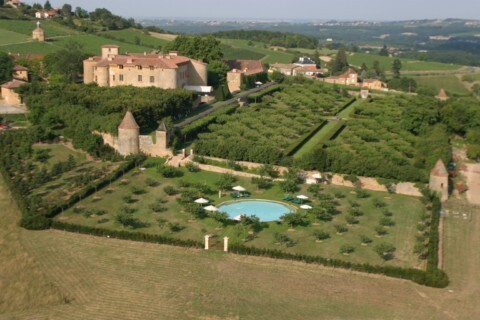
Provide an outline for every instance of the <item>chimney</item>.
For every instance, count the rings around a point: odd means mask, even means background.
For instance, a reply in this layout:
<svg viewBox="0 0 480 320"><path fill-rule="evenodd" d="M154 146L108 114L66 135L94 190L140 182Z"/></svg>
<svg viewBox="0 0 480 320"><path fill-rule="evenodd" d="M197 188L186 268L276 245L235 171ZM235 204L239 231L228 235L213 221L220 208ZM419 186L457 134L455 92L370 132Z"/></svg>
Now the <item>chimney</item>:
<svg viewBox="0 0 480 320"><path fill-rule="evenodd" d="M132 64L133 63L133 59L129 58L127 60L127 64Z"/></svg>

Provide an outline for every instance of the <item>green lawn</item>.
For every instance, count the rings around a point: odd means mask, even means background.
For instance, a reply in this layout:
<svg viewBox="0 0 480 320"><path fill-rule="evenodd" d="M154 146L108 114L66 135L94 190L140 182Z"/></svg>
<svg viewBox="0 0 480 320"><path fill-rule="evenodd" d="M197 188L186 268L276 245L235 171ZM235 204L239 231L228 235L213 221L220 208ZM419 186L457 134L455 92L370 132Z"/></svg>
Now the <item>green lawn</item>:
<svg viewBox="0 0 480 320"><path fill-rule="evenodd" d="M302 253L342 259L354 262L367 262L375 264L389 264L401 266L417 267L423 265L413 253L414 237L416 233L416 225L423 210L420 200L415 198L378 192L369 192L370 198L358 199L351 188L327 186L320 193L325 195L341 194L343 198L336 198L338 213L331 222L317 222L311 215L309 218L313 224L305 227L296 227L294 231L289 231L289 227L284 223L271 222L252 240L244 243L252 246L283 250L294 253ZM190 173L182 169L183 177L168 179L163 177L153 167L144 171L131 172L121 180L114 183L109 187L77 204L79 213L74 213L73 207L57 218L63 221L118 230L123 228L113 219L122 207L136 208L134 216L149 225L138 230L142 232L169 235L177 238L201 241L206 233L213 234L212 245L220 246L220 240L229 235L232 243L239 242L247 235L247 230L239 224L230 224L223 227L211 218L193 219L176 200L178 196L167 196L164 191L165 186L173 186L181 192L188 189L179 185L191 184L199 184L210 187L212 193L202 194L213 199L214 206L231 199L228 194L218 199L218 189L214 183L220 179L220 174L206 172ZM387 204L387 208L392 212L396 225L388 229L388 234L380 238L376 237L374 230L382 216L382 209L374 208L372 198L382 199ZM240 184L252 192L252 198L275 200L279 201L285 195L276 182L269 190L258 190L249 179L239 178L234 184ZM364 215L358 218L361 223L347 227L350 230L342 235L337 235L333 225L345 223L346 211L350 206L349 201L358 202ZM383 262L373 250L373 246L380 242L392 243L397 249L394 260ZM297 244L291 247L281 246L275 243L273 236L276 232L287 235ZM165 219L165 223L178 223L184 227L182 231L172 233L166 226L162 227L155 221L159 218ZM323 230L330 233L331 238L321 243L316 242L313 234L317 230ZM354 246L356 251L348 257L339 253L339 249L344 243ZM149 207L159 199L163 199L166 210L157 214ZM297 192L308 195L312 199L311 206L319 205L320 201L305 186ZM361 246L359 237L363 234L369 236L374 242L368 246ZM152 188L146 185L146 179L153 179L160 184ZM84 215L89 210L104 210L101 215ZM144 194L136 195L132 193L133 186L145 190ZM129 195L137 201L127 205L122 198ZM304 210L298 209L300 214L304 214Z"/></svg>
<svg viewBox="0 0 480 320"><path fill-rule="evenodd" d="M231 46L234 50L229 49L226 53L225 58L230 59L258 59L260 58L262 62L267 63L290 63L294 57L294 54L286 52L280 50L276 51L264 48L264 43L255 42L250 46L248 45L249 41L245 40L229 39L219 39L222 44L226 45ZM247 56L247 52L252 52L256 54L256 55ZM263 57L259 58L261 54Z"/></svg>
<svg viewBox="0 0 480 320"><path fill-rule="evenodd" d="M337 125L337 121L330 121L320 130L308 141L294 154L294 158L299 158L312 150L321 143L325 143L324 139L331 133L330 131L334 129ZM355 109L355 107L363 103L363 101L357 101L339 113L339 117L344 118L348 118Z"/></svg>
<svg viewBox="0 0 480 320"><path fill-rule="evenodd" d="M137 29L125 29L127 30L108 31L99 33L99 35L105 35L108 37L112 37L118 40L123 42L127 42L131 44L135 44L139 40L138 45L152 47L156 48L160 48L170 41L153 37L152 35L146 34L142 31Z"/></svg>
<svg viewBox="0 0 480 320"><path fill-rule="evenodd" d="M55 162L66 161L71 154L77 162L82 162L86 161L86 154L82 152L78 151L74 151L61 144L52 144L50 145L34 145L33 148L35 150L47 150L49 154L50 158L48 159L46 163L48 166L52 166Z"/></svg>
<svg viewBox="0 0 480 320"><path fill-rule="evenodd" d="M429 71L440 70L438 71L457 70L462 66L441 63L435 62L431 62L414 60L406 59L400 59L402 62L402 71ZM379 61L381 67L386 71L391 71L392 62L396 59L392 57L386 57L373 54L361 53L355 53L347 57L349 63L359 67L364 63L369 67L372 67L375 60Z"/></svg>
<svg viewBox="0 0 480 320"><path fill-rule="evenodd" d="M0 46L2 46L6 44L10 44L28 41L29 37L23 34L11 31L4 29L0 29L0 37L1 41L0 42Z"/></svg>
<svg viewBox="0 0 480 320"><path fill-rule="evenodd" d="M3 29L30 36L32 35L32 31L36 28L36 20L6 20L0 19L0 29ZM62 36L80 34L80 32L59 24L53 21L47 20L41 20L41 28L44 29L47 37L58 36Z"/></svg>
<svg viewBox="0 0 480 320"><path fill-rule="evenodd" d="M443 76L417 76L413 77L416 81L419 87L425 87L433 89L436 92L443 88L447 91L447 94L458 94L460 95L469 94L469 90L466 87L463 82L454 75L447 75Z"/></svg>

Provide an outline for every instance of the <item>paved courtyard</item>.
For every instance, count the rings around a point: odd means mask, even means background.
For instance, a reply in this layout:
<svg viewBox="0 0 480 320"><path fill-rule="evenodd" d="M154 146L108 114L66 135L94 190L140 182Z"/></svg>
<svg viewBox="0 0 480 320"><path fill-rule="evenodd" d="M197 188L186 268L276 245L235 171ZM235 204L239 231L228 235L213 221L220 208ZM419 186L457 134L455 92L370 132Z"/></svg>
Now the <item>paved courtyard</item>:
<svg viewBox="0 0 480 320"><path fill-rule="evenodd" d="M0 102L0 114L20 114L25 113L27 112L25 108L13 106L5 104L1 99Z"/></svg>

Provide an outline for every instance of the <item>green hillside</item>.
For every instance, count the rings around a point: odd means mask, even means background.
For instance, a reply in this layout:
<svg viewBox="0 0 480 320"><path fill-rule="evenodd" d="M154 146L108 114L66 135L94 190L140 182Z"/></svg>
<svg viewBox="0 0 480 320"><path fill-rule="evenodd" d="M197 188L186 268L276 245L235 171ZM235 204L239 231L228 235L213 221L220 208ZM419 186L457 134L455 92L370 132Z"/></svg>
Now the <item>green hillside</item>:
<svg viewBox="0 0 480 320"><path fill-rule="evenodd" d="M458 70L461 66L457 65L415 60L405 59L400 59L402 62L402 71L422 71L426 70L431 71L436 70L441 71L454 70ZM353 65L360 67L364 62L368 67L372 67L374 61L379 61L381 68L390 72L393 61L397 58L381 56L373 54L361 53L355 53L348 56L348 62Z"/></svg>

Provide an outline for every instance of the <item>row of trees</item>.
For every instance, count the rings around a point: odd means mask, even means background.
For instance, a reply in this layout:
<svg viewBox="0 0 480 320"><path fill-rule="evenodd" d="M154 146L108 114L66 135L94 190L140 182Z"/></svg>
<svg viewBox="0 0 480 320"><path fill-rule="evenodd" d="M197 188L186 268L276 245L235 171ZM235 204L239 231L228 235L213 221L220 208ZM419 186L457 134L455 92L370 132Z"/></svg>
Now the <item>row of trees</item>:
<svg viewBox="0 0 480 320"><path fill-rule="evenodd" d="M318 40L313 37L298 34L281 32L276 32L260 30L233 30L229 31L223 31L212 34L217 38L238 39L261 42L271 46L278 46L288 48L306 48L313 49L317 48Z"/></svg>

